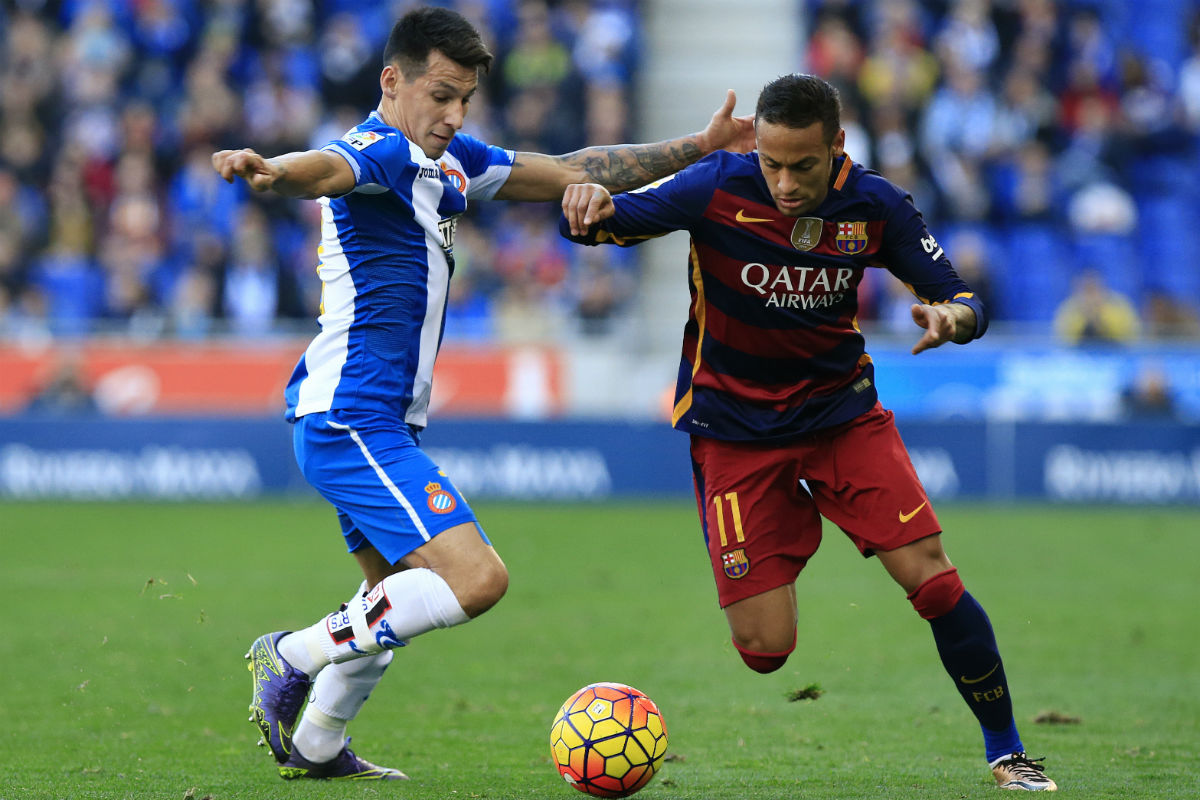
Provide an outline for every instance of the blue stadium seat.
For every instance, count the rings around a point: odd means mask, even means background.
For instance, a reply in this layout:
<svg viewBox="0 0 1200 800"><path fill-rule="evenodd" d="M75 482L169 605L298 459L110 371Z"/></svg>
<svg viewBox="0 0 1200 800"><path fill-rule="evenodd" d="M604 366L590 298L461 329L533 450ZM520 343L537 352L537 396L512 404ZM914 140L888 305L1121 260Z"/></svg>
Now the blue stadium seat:
<svg viewBox="0 0 1200 800"><path fill-rule="evenodd" d="M1101 274L1109 287L1136 302L1142 291L1143 255L1134 236L1129 235L1086 233L1075 233L1071 255L1077 270L1092 269Z"/></svg>
<svg viewBox="0 0 1200 800"><path fill-rule="evenodd" d="M1163 289L1182 297L1200 298L1200 263L1197 259L1197 253L1200 248L1200 222L1193 207L1181 196L1161 196L1143 199L1139 204L1139 238L1143 256L1145 283L1146 287Z"/></svg>
<svg viewBox="0 0 1200 800"><path fill-rule="evenodd" d="M1194 203L1200 195L1200 175L1195 168L1194 145L1180 129L1172 133L1161 133L1144 145L1150 150L1130 155L1127 166L1136 179L1133 185L1128 187L1139 205L1147 201L1174 198Z"/></svg>
<svg viewBox="0 0 1200 800"><path fill-rule="evenodd" d="M1065 226L1057 226L1046 223L1018 223L1003 232L1003 268L996 271L996 290L1009 318L1016 321L1030 321L1047 322L1051 320L1058 305L1069 293L1074 270L1069 245L1069 233Z"/></svg>
<svg viewBox="0 0 1200 800"><path fill-rule="evenodd" d="M1171 0L1139 0L1136 10L1129 15L1128 24L1124 31L1138 51L1147 56L1163 60L1173 69L1177 69L1187 55L1187 42L1188 18L1193 11L1192 4Z"/></svg>

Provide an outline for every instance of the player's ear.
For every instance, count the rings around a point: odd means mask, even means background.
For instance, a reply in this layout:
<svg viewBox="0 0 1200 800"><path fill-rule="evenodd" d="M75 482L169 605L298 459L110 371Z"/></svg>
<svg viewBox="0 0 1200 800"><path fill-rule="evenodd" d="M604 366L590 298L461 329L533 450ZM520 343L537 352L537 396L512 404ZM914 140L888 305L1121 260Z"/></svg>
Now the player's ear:
<svg viewBox="0 0 1200 800"><path fill-rule="evenodd" d="M832 143L832 154L836 157L844 156L845 133L845 129L839 129L838 133L836 134Z"/></svg>
<svg viewBox="0 0 1200 800"><path fill-rule="evenodd" d="M394 64L390 64L384 67L380 77L380 85L383 96L389 99L395 99L399 81L403 79L399 69Z"/></svg>

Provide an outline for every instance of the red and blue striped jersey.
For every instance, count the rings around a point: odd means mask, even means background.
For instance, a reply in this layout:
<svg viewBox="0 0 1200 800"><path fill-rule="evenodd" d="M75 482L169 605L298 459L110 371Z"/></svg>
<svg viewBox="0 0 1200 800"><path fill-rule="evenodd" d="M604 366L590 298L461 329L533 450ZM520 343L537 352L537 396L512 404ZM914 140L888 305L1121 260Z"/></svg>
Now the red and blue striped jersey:
<svg viewBox="0 0 1200 800"><path fill-rule="evenodd" d="M849 421L872 408L877 399L873 367L857 322L857 289L867 267L885 267L906 284L923 303L963 303L975 310L978 338L988 327L983 304L956 273L908 194L879 175L843 157L835 159L828 196L808 217L786 217L777 210L759 167L758 155L717 152L666 180L637 191L614 197L615 214L580 237L571 236L564 216L559 223L561 234L578 243L629 246L677 229L690 232L689 279L692 304L685 328L672 423L680 431L725 440L782 440Z"/></svg>

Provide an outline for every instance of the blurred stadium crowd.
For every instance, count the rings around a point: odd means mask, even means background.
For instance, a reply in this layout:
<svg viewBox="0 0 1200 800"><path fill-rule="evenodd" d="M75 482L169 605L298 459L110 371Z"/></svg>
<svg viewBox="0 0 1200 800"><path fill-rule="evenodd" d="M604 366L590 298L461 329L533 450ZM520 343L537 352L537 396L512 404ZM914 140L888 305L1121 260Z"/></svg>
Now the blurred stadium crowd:
<svg viewBox="0 0 1200 800"><path fill-rule="evenodd" d="M393 20L414 3L332 0L6 0L0 11L0 334L11 340L112 332L142 337L264 336L312 319L321 287L313 275L317 206L227 186L210 169L210 153L224 147L251 147L267 155L322 145L354 125L378 102L379 55ZM843 93L848 153L910 190L961 273L987 298L996 320L1057 329L1066 340L1200 336L1200 167L1200 16L1194 4L1164 0L1068 2L1045 0L812 0L804 5L809 38L798 64L833 81ZM448 3L476 22L498 58L467 118L467 131L507 147L553 153L640 138L631 111L641 43L637 0L460 0ZM569 247L556 236L553 206L479 203L459 228L447 337L512 341L607 331L637 289L637 251ZM885 275L872 275L861 290L864 320L907 322L908 295Z"/></svg>
<svg viewBox="0 0 1200 800"><path fill-rule="evenodd" d="M1200 6L1175 0L974 0L867 2L813 2L807 67L838 85L844 102L848 153L911 191L960 273L986 298L994 320L1043 325L1050 322L1066 342L1200 335L1200 171L1196 160L1200 118ZM870 272L862 316L909 326L907 290L880 273Z"/></svg>
<svg viewBox="0 0 1200 800"><path fill-rule="evenodd" d="M378 103L380 55L393 21L415 3L341 0L18 0L0 8L0 259L0 334L11 339L115 333L144 337L266 336L290 319L312 321L320 297L314 269L317 204L254 194L242 184L225 185L210 167L212 151L247 146L267 155L321 146L359 122ZM477 23L498 59L472 105L466 131L518 150L561 153L592 143L618 143L630 139L630 86L636 63L638 29L629 2L462 1L451 4ZM459 228L449 336L536 337L552 312L582 320L603 320L619 300L617 286L632 279L632 259L611 271L593 256L560 243L549 206L481 204Z"/></svg>

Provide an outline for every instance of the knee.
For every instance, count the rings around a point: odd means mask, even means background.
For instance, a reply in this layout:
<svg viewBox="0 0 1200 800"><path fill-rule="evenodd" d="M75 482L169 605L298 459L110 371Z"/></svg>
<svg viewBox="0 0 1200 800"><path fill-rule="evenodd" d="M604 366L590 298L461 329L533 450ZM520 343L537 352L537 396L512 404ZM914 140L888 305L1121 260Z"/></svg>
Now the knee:
<svg viewBox="0 0 1200 800"><path fill-rule="evenodd" d="M793 627L789 638L782 636L769 637L765 636L753 637L747 640L740 640L736 633L732 638L733 645L748 667L762 674L773 672L783 666L796 644L796 632Z"/></svg>
<svg viewBox="0 0 1200 800"><path fill-rule="evenodd" d="M957 573L957 569L952 567L928 578L907 596L921 617L928 620L944 616L954 609L965 592L965 588Z"/></svg>
<svg viewBox="0 0 1200 800"><path fill-rule="evenodd" d="M479 616L498 603L507 591L509 584L508 570L498 557L493 561L482 567L473 575L469 586L458 592L460 604L467 615L472 618Z"/></svg>

